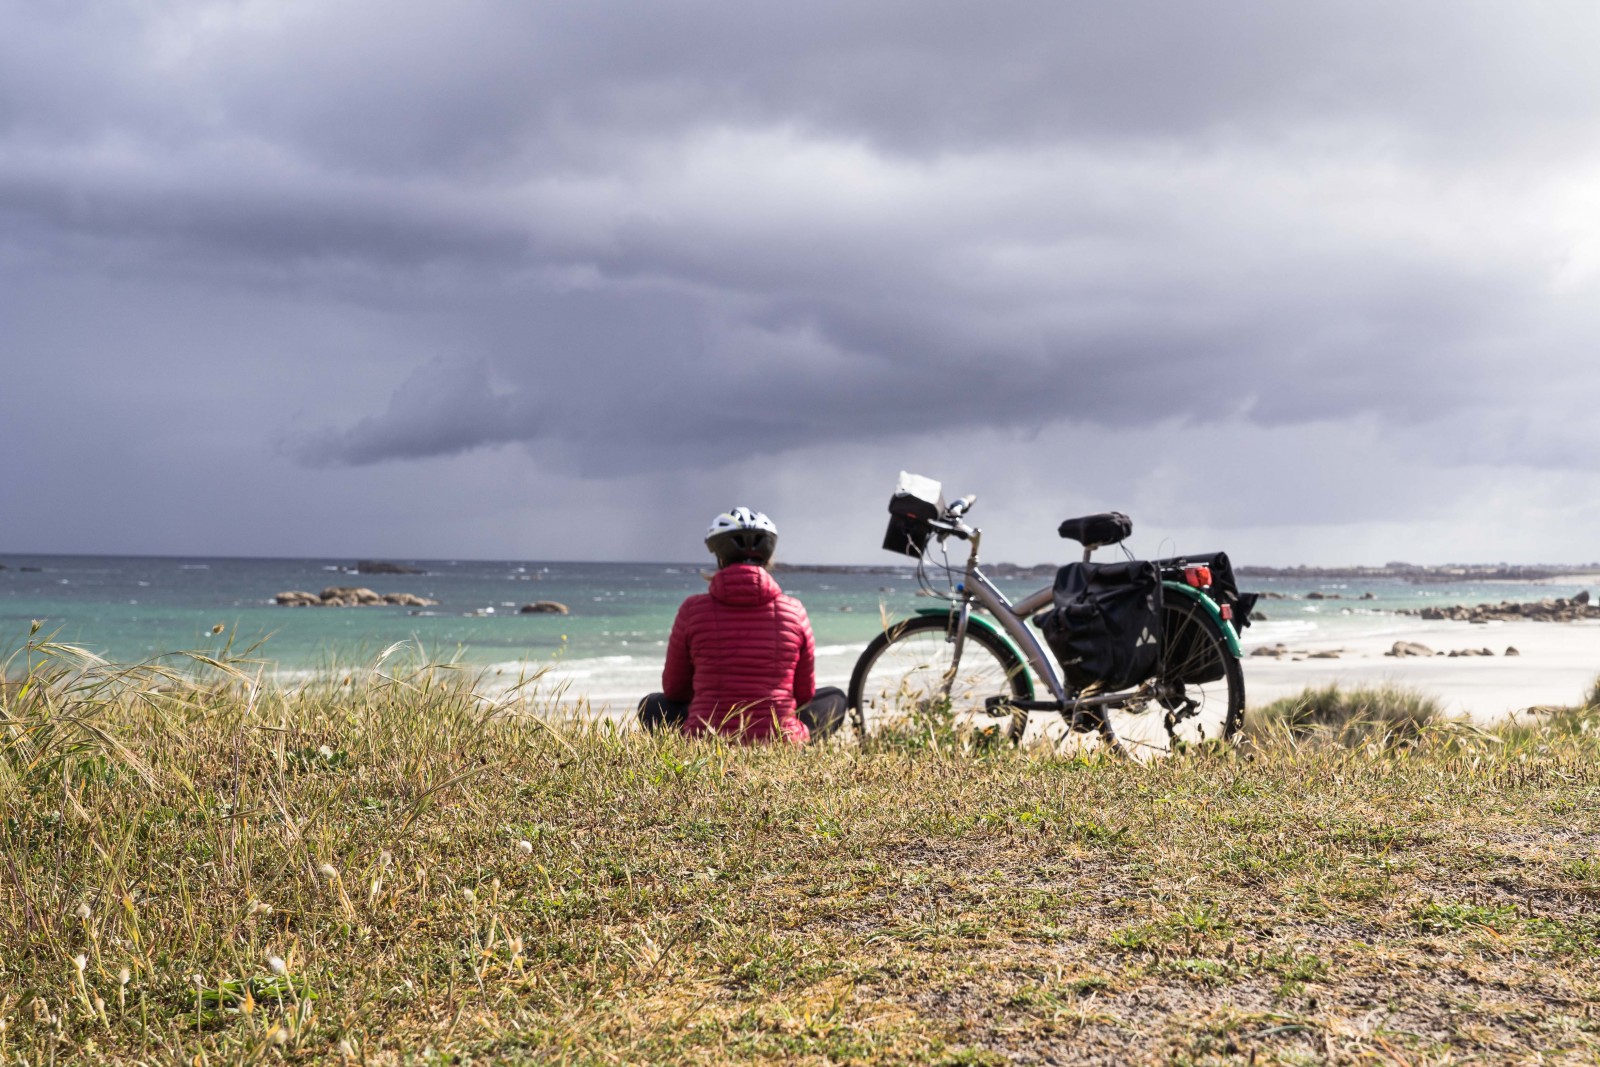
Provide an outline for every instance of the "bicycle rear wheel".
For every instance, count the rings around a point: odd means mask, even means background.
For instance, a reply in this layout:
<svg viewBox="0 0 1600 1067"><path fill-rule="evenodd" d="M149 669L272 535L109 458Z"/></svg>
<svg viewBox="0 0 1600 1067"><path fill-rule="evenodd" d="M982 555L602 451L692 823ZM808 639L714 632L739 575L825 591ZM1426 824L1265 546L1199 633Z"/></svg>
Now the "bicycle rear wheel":
<svg viewBox="0 0 1600 1067"><path fill-rule="evenodd" d="M854 667L848 695L851 718L860 739L902 732L909 736L944 730L999 730L1014 744L1027 723L1025 711L998 716L989 713L985 702L998 695L1016 700L1031 699L1033 688L1025 666L1008 643L986 628L969 622L958 661L953 643L947 640L949 618L942 616L920 616L891 626L871 640Z"/></svg>
<svg viewBox="0 0 1600 1067"><path fill-rule="evenodd" d="M1245 696L1242 664L1229 648L1220 625L1201 604L1190 598L1168 593L1163 608L1164 665L1157 679L1157 701L1162 713L1164 731L1169 745L1174 748L1211 741L1231 741L1243 722Z"/></svg>
<svg viewBox="0 0 1600 1067"><path fill-rule="evenodd" d="M1123 701L1099 709L1098 714L1104 715L1124 754L1139 760L1160 758L1190 746L1233 739L1242 723L1245 699L1242 666L1230 650L1220 626L1205 608L1189 597L1168 592L1162 608L1163 663L1157 675ZM1095 749L1103 743L1097 733L1067 733L1065 724L1046 723L1043 734L1060 750L1070 744ZM1092 711L1088 721L1097 722Z"/></svg>

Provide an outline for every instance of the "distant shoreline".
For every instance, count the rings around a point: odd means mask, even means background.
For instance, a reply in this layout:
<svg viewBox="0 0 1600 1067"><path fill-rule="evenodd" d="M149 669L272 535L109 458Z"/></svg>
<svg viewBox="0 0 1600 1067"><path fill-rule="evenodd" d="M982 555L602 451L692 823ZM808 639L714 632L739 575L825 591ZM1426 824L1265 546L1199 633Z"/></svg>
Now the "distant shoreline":
<svg viewBox="0 0 1600 1067"><path fill-rule="evenodd" d="M1402 563L1392 563L1381 566L1312 567L1301 565L1291 567L1237 566L1234 571L1239 577L1254 578L1314 579L1395 579L1416 583L1478 581L1540 581L1563 577L1584 578L1600 577L1600 564L1568 565L1449 564L1443 565L1417 565Z"/></svg>
<svg viewBox="0 0 1600 1067"><path fill-rule="evenodd" d="M639 561L445 558L390 561L339 556L253 556L43 553L0 551L0 571L27 573L42 571L41 562L95 559L157 561L198 564L220 562L273 563L316 563L348 573L399 574L433 574L458 565L504 564L578 566L586 565L651 566L698 569L708 565L698 561ZM1600 580L1600 562L1580 564L1451 564L1423 565L1393 562L1378 566L1352 565L1325 566L1297 565L1277 567L1235 563L1234 573L1241 577L1293 579L1395 579L1413 582L1487 581L1542 581L1561 578ZM906 576L916 568L913 561L860 564L808 564L778 560L771 567L776 573L885 575ZM991 577L1051 577L1061 563L1020 564L1003 562L984 562L983 568Z"/></svg>
<svg viewBox="0 0 1600 1067"><path fill-rule="evenodd" d="M1405 563L1390 563L1380 566L1317 566L1299 565L1280 567L1253 565L1235 565L1234 572L1240 578L1294 579L1391 579L1417 583L1434 583L1472 581L1542 581L1559 578L1600 579L1600 563L1561 565L1458 564L1420 565ZM777 573L851 574L900 574L910 570L910 565L835 565L779 562L773 563L772 570ZM1006 562L984 563L983 570L992 577L1051 577L1060 564L1047 563L1024 565Z"/></svg>

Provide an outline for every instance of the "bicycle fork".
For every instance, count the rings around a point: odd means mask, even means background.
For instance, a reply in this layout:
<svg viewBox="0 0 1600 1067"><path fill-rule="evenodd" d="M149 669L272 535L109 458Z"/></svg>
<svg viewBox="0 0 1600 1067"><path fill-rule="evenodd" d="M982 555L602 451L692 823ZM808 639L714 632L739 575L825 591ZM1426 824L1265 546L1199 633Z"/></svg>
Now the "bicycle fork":
<svg viewBox="0 0 1600 1067"><path fill-rule="evenodd" d="M952 605L950 622L947 627L946 640L951 646L950 666L941 682L941 696L948 702L958 672L971 610L970 601L964 597L959 603Z"/></svg>

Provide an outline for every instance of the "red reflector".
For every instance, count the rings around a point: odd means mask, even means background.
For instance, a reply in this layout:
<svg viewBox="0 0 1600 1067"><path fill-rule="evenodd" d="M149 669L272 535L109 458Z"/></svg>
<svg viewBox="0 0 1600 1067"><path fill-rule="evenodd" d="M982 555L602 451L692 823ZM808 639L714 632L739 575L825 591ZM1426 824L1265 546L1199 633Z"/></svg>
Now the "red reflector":
<svg viewBox="0 0 1600 1067"><path fill-rule="evenodd" d="M1222 603L1219 607L1220 614L1223 619L1231 621L1233 617L1231 605Z"/></svg>
<svg viewBox="0 0 1600 1067"><path fill-rule="evenodd" d="M1209 566L1186 567L1184 574L1186 583L1197 588L1208 588L1212 583L1212 575Z"/></svg>

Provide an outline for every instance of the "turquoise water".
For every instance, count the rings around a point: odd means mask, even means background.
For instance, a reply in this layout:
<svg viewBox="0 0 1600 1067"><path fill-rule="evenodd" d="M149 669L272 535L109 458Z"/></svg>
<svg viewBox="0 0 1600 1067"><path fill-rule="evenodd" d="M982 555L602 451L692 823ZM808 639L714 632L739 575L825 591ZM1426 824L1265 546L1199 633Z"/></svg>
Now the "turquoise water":
<svg viewBox="0 0 1600 1067"><path fill-rule="evenodd" d="M0 555L0 653L21 645L34 619L59 639L120 662L143 660L180 649L215 648L230 634L236 648L261 642L257 656L289 674L370 660L393 642L415 641L430 655L452 658L511 677L526 669L546 669L548 681L603 702L628 699L657 685L666 637L681 599L706 588L700 563L545 563L525 561L401 561L426 571L417 575L356 575L349 560L44 556ZM1533 600L1573 594L1584 586L1568 582L1495 582L1413 585L1396 579L1300 581L1278 579L1245 583L1300 598L1313 589L1344 600L1262 600L1267 619L1246 632L1246 643L1339 638L1361 632L1404 633L1418 624L1395 610L1437 604ZM881 570L844 573L784 572L778 580L806 604L817 637L819 677L824 684L845 684L857 653L880 627L880 608L897 617L939 602L917 597L912 571L889 560ZM381 593L412 592L440 601L436 607L284 608L271 602L276 593L294 588L318 592L327 585L360 585ZM571 608L567 615L517 615L521 603L557 600ZM1014 598L1044 583L1031 579L997 583ZM224 638L209 633L220 622Z"/></svg>

